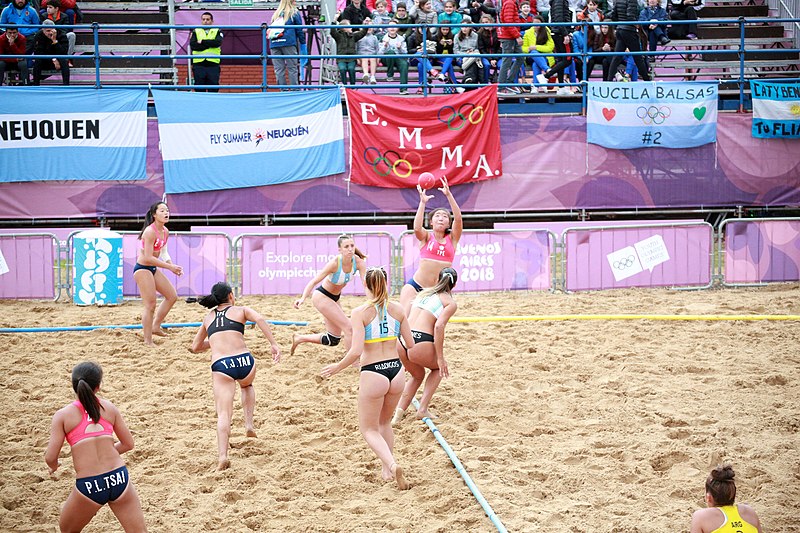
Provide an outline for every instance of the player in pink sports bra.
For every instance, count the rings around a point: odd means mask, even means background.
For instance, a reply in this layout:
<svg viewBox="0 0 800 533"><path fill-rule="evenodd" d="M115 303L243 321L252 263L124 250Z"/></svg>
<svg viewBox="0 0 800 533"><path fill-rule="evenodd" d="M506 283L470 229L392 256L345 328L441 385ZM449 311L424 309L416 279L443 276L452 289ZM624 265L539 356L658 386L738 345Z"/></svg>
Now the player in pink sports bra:
<svg viewBox="0 0 800 533"><path fill-rule="evenodd" d="M141 245L133 272L144 306L142 317L143 335L145 344L153 345L152 335L158 335L163 336L165 333L161 326L169 311L177 300L177 291L163 273L159 271L158 267L165 268L179 276L183 273L183 267L173 264L166 251L166 246L169 234L165 225L169 219L169 210L165 202L157 202L150 207L145 217L144 227L139 236L141 240ZM156 311L157 292L165 298Z"/></svg>
<svg viewBox="0 0 800 533"><path fill-rule="evenodd" d="M74 366L72 373L72 386L78 399L59 410L53 417L49 441L45 454L45 460L52 476L60 466L59 455L65 439L71 447L73 465L76 475L75 485L61 509L59 524L61 531L80 531L88 524L100 508L107 503L126 532L145 532L146 528L138 493L130 481L127 468L121 454L134 448L133 437L118 409L110 401L96 396L102 380L102 369L96 363L85 362ZM114 441L115 433L119 441Z"/></svg>
<svg viewBox="0 0 800 533"><path fill-rule="evenodd" d="M461 211L449 188L446 177L442 176L441 181L442 185L439 189L447 199L452 210L453 218L451 227L450 213L445 208L436 208L430 214L431 230L427 230L422 226L427 202L432 198L419 186L420 203L414 219L414 229L420 252L420 260L417 270L401 289L400 296L400 303L407 315L410 311L411 304L417 293L426 288L435 286L442 268L452 267L457 246L463 231L463 223Z"/></svg>

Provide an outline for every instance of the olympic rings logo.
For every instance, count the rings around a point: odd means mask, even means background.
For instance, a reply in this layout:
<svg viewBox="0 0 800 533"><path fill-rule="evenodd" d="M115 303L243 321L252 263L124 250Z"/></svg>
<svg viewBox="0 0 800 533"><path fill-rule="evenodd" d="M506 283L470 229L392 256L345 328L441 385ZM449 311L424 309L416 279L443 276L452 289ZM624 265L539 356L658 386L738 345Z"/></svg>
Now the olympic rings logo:
<svg viewBox="0 0 800 533"><path fill-rule="evenodd" d="M654 105L649 106L640 106L636 112L637 117L641 119L645 125L649 125L653 124L658 125L663 124L671 114L671 108L667 106L658 107Z"/></svg>
<svg viewBox="0 0 800 533"><path fill-rule="evenodd" d="M386 177L392 174L401 179L408 178L413 171L413 167L409 161L400 157L400 154L393 150L388 150L382 154L378 148L372 147L368 147L364 152L363 157L366 163L370 165L375 173L380 177Z"/></svg>
<svg viewBox="0 0 800 533"><path fill-rule="evenodd" d="M635 256L631 255L617 261L614 261L613 265L612 265L614 269L619 270L624 270L631 267L635 264L636 260Z"/></svg>
<svg viewBox="0 0 800 533"><path fill-rule="evenodd" d="M458 131L466 124L476 125L481 123L485 116L485 110L482 105L478 105L468 102L461 105L457 110L452 106L445 106L440 109L437 114L437 119L446 124L449 130L454 131Z"/></svg>

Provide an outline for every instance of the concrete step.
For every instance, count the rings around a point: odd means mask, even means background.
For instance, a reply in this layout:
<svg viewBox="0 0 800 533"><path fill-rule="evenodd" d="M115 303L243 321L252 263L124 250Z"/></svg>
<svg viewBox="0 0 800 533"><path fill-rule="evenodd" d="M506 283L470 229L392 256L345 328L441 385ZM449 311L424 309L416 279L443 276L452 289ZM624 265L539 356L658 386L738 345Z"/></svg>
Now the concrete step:
<svg viewBox="0 0 800 533"><path fill-rule="evenodd" d="M698 27L698 35L703 39L739 38L740 34L740 29L735 23L730 25L702 25ZM780 25L745 25L745 38L784 38L784 28Z"/></svg>
<svg viewBox="0 0 800 533"><path fill-rule="evenodd" d="M728 17L765 18L769 16L769 9L767 5L716 5L714 6L707 6L697 12L699 18L711 19L726 18Z"/></svg>
<svg viewBox="0 0 800 533"><path fill-rule="evenodd" d="M104 46L166 46L168 50L170 43L170 38L168 33L151 32L127 33L108 33L104 32L99 34L99 45ZM88 46L94 44L94 39L92 33L84 33L76 32L76 45L84 45Z"/></svg>

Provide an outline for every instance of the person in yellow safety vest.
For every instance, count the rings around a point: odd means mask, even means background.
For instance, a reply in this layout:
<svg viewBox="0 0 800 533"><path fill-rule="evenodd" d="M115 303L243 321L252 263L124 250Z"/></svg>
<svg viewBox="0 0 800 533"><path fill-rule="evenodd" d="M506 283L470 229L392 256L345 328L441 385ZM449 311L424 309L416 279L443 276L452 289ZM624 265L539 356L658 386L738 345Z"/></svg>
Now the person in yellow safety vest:
<svg viewBox="0 0 800 533"><path fill-rule="evenodd" d="M223 38L223 32L217 28L209 28L213 22L213 15L209 12L204 12L201 16L202 27L195 28L191 35L190 44L192 55L209 56L213 55L218 57L212 58L192 58L192 68L194 79L194 84L199 86L208 85L219 85L220 75L220 66L221 46ZM196 89L196 92L219 92L217 88L210 89Z"/></svg>

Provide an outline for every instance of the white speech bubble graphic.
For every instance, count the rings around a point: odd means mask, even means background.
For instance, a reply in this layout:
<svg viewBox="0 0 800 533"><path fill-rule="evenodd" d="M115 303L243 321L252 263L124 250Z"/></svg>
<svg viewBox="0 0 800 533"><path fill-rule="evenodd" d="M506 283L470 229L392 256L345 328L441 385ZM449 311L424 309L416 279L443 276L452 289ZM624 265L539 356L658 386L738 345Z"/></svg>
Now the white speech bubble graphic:
<svg viewBox="0 0 800 533"><path fill-rule="evenodd" d="M643 268L648 269L651 273L654 267L669 260L669 255L668 250L661 235L654 235L650 237L634 244L640 262Z"/></svg>
<svg viewBox="0 0 800 533"><path fill-rule="evenodd" d="M629 246L611 253L606 256L616 281L618 282L636 274L643 270L642 266L637 256L636 250L631 246Z"/></svg>
<svg viewBox="0 0 800 533"><path fill-rule="evenodd" d="M11 270L10 269L3 255L1 249L0 251L0 275L2 275L9 272Z"/></svg>

